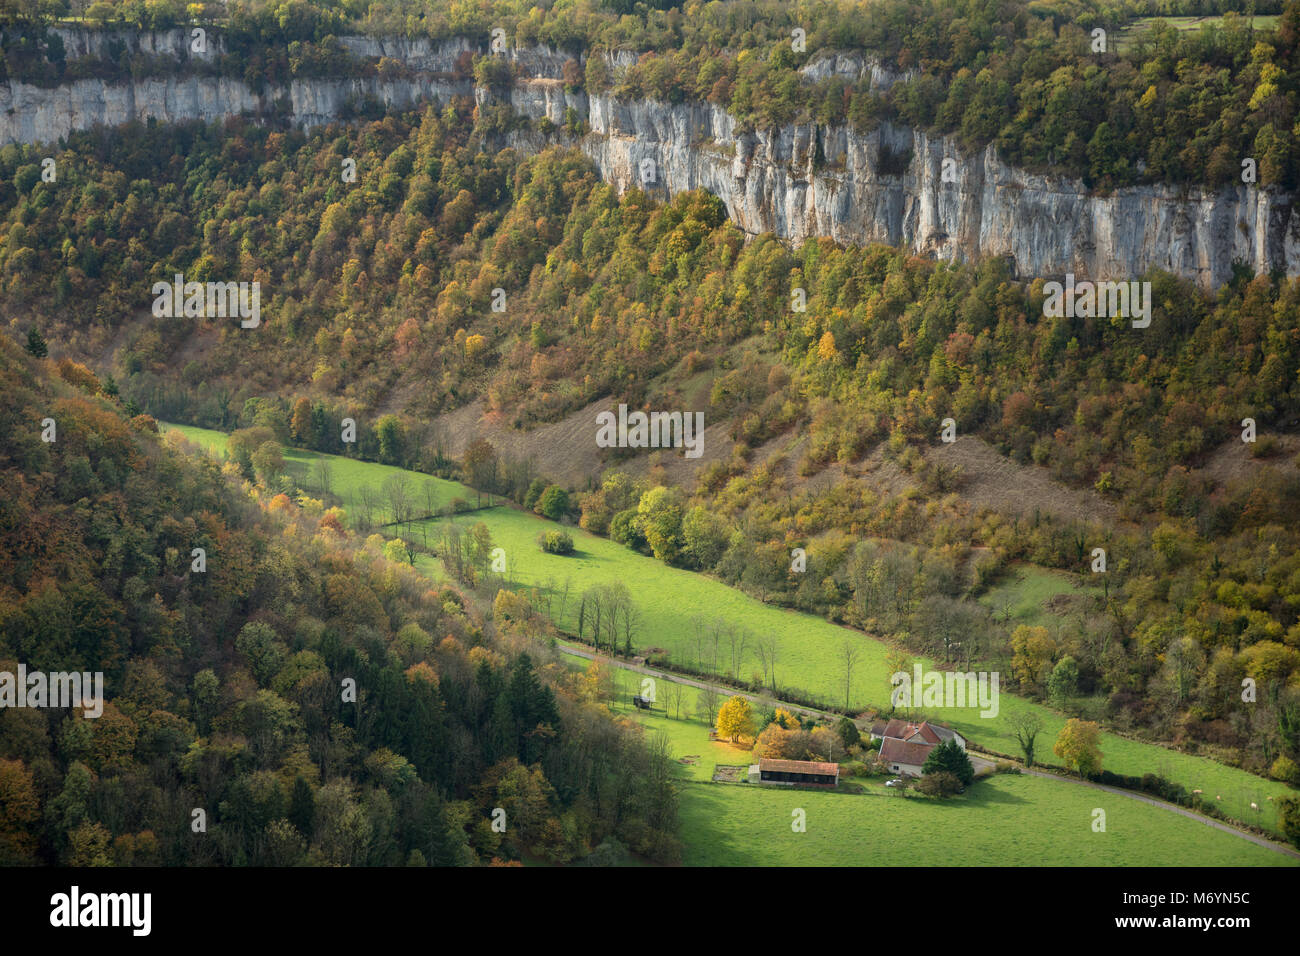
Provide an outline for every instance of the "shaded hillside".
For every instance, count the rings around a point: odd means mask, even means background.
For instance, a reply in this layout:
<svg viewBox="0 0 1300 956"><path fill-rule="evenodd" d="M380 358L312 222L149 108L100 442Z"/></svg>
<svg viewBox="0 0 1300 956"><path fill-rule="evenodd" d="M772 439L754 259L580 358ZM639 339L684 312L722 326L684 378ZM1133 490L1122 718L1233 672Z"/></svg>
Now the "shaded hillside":
<svg viewBox="0 0 1300 956"><path fill-rule="evenodd" d="M99 671L105 682L101 716L86 718L79 707L0 709L0 861L6 864L463 865L535 854L559 862L581 859L604 842L670 861L676 854L675 796L654 769L668 759L596 707L549 652L483 620L471 594L438 587L379 553L379 542L353 539L319 503L247 484L206 456L186 457L160 441L153 418L124 415L119 401L81 365L30 358L7 340L0 341L0 417L7 440L0 452L0 671ZM504 835L488 826L493 807L504 807L510 819Z"/></svg>

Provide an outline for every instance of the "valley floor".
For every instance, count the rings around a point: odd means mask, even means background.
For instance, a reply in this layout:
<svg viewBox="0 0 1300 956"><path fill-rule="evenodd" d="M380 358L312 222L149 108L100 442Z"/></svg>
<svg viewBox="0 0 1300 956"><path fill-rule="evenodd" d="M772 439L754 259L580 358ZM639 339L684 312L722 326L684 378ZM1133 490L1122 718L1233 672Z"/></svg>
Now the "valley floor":
<svg viewBox="0 0 1300 956"><path fill-rule="evenodd" d="M695 688L688 686L679 714L637 711L629 702L642 677L622 668L615 679L618 692L610 708L643 725L648 733L666 733L683 781L680 810L686 865L715 866L1300 866L1300 852L1138 794L1041 773L993 775L979 778L964 794L943 801L901 793L884 786L884 778L849 778L837 792L712 782L716 766L750 765L754 758L747 748L709 740L707 724L688 716L696 706ZM792 830L796 810L804 810L805 831ZM1093 830L1099 809L1104 813L1105 831ZM589 659L574 657L575 666L587 666Z"/></svg>
<svg viewBox="0 0 1300 956"><path fill-rule="evenodd" d="M889 839L893 848L913 839L912 860L895 849L871 849L885 862L1088 863L1100 865L1158 865L1189 864L1287 865L1292 858L1216 829L1124 795L1103 794L1059 780L997 776L949 805L905 797L907 806L924 806L913 818L882 810L880 818L899 828ZM852 683L854 707L888 703L888 643L812 616L769 606L704 575L665 566L611 541L570 527L577 551L565 557L541 553L535 539L554 523L504 506L455 518L462 528L482 520L509 560L508 585L541 589L552 598L557 622L573 631L577 595L593 585L625 582L642 610L643 626L635 644L669 648L674 660L691 661L695 618L720 615L757 633L779 635L782 686L799 686L830 700L843 696L844 681L836 658L846 639L862 647L862 661ZM1216 797L1225 813L1277 834L1273 798L1292 792L1286 786L1202 757L1107 733L1100 740L1106 769L1129 775L1153 773ZM710 862L748 826L754 827L754 845L729 862L747 863L746 854L782 854L778 847L806 845L770 842L765 829L776 825L754 808L791 795L764 790L756 798L746 786L701 783L705 793L720 788L739 793L736 813L725 821L711 819L722 796L701 797L687 786L681 809L689 862ZM311 487L309 473L320 458L330 459L334 493L351 509L364 486L377 491L394 473L404 473L418 490L428 481L439 506L459 497L473 503L477 493L461 485L393 467L288 448L284 456L306 487ZM1047 707L1003 693L999 717L986 720L970 709L936 709L927 716L950 724L969 739L1001 754L1018 752L1005 718L1028 709L1044 720L1040 750L1047 754L1066 717ZM827 825L840 828L840 838L826 834L828 858L800 857L804 863L876 862L875 856L849 861L839 841L865 824L832 800L858 804L867 797L809 792L809 807L827 807ZM984 835L952 848L913 835L912 828L957 822ZM708 732L701 723L673 721L671 737L694 733L673 743L681 757L699 752ZM164 426L215 452L225 447L225 434L197 428ZM446 519L414 523L410 531L434 544ZM435 578L443 573L438 559L420 554L415 567ZM1107 834L1091 832L1091 812L1098 807L1108 812ZM978 817L948 811L959 804L993 810ZM1054 839L1070 851L1043 854L1038 841ZM810 815L807 847L818 846ZM895 797L887 790L878 803L891 804ZM979 796L979 787L1005 797ZM568 590L567 608L561 606L561 590ZM789 832L789 807L781 824Z"/></svg>

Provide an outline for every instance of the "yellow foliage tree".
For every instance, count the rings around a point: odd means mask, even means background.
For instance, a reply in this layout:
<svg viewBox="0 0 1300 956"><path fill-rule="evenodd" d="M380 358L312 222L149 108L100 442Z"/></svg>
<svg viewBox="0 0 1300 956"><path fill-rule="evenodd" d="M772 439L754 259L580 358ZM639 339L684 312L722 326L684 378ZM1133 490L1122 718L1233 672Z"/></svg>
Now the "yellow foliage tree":
<svg viewBox="0 0 1300 956"><path fill-rule="evenodd" d="M801 723L795 715L785 708L776 708L774 715L774 722L788 730L796 730L801 727Z"/></svg>
<svg viewBox="0 0 1300 956"><path fill-rule="evenodd" d="M784 728L774 721L767 726L757 737L753 750L754 756L760 758L787 759L795 759L792 749L795 743L795 738L800 736L795 732Z"/></svg>
<svg viewBox="0 0 1300 956"><path fill-rule="evenodd" d="M818 347L818 357L824 362L833 362L837 360L839 355L834 336L828 329L821 337Z"/></svg>
<svg viewBox="0 0 1300 956"><path fill-rule="evenodd" d="M1013 673L1021 684L1035 686L1041 685L1046 678L1057 650L1055 642L1045 627L1020 625L1012 632L1011 641L1013 651L1012 666Z"/></svg>
<svg viewBox="0 0 1300 956"><path fill-rule="evenodd" d="M716 725L719 735L728 738L734 743L742 736L753 736L753 711L748 700L740 696L732 696L724 703L719 711Z"/></svg>
<svg viewBox="0 0 1300 956"><path fill-rule="evenodd" d="M471 362L477 361L484 353L486 349L486 340L484 336L479 334L468 335L465 340L464 345L465 355L466 361Z"/></svg>
<svg viewBox="0 0 1300 956"><path fill-rule="evenodd" d="M1099 748L1100 728L1096 722L1070 718L1061 731L1053 748L1054 754L1062 759L1068 769L1075 770L1083 777L1096 775L1102 768L1102 753Z"/></svg>

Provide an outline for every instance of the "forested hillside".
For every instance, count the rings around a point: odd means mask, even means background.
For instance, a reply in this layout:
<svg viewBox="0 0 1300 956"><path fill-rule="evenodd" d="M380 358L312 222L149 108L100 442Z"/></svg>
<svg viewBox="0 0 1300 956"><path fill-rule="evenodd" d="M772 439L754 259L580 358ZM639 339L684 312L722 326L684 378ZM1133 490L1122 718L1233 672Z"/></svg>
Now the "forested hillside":
<svg viewBox="0 0 1300 956"><path fill-rule="evenodd" d="M619 197L579 154L555 149L526 160L497 146L506 115L464 103L307 136L246 125L137 129L74 138L65 160L82 180L74 187L38 182L38 152L11 147L0 153L6 239L0 249L11 332L21 340L34 313L53 351L93 363L132 410L221 429L258 426L280 442L450 474L532 506L548 483L508 448L479 447L472 460L451 462L435 415L481 397L488 413L523 428L563 419L598 399L703 409L735 447L700 473L697 486L666 489L618 478L549 512L681 565L715 573L767 599L829 615L943 656L954 628L974 631L964 655L1002 664L1023 693L1047 696L1049 674L1068 657L1084 713L1265 770L1298 756L1293 719L1300 662L1300 541L1289 513L1300 490L1288 431L1300 412L1300 289L1295 281L1243 272L1211 298L1171 276L1152 273L1152 327L1099 318L1044 318L1042 284L1013 281L1000 261L951 266L884 248L842 248L822 239L792 250L768 236L746 243L712 196L697 192L661 204L635 189ZM1023 465L1043 465L1058 482L1098 494L1107 514L1009 517L964 504L962 471L928 454L946 417ZM1086 575L1095 546L1111 553L1104 591L1050 635L1017 632L971 602L1017 560ZM196 279L253 276L263 284L263 324L151 317L151 285L178 272ZM1240 436L1245 417L1261 429L1245 468L1222 475L1207 466ZM901 475L902 488L883 489L862 472L870 455L882 456ZM773 441L803 436L784 467L766 463ZM1260 707L1235 706L1245 676L1260 682ZM807 546L816 574L791 574L790 550ZM357 445L339 442L341 417L357 419ZM345 185L338 172L345 158L357 158L358 182Z"/></svg>
<svg viewBox="0 0 1300 956"><path fill-rule="evenodd" d="M0 671L102 671L107 686L102 716L85 720L80 710L5 706L0 712L0 864L137 865L459 865L533 857L559 862L621 858L627 849L664 862L677 858L675 794L667 781L667 756L632 726L616 722L543 646L485 620L469 594L438 586L380 553L383 539L354 539L320 503L300 496L297 506L206 456L187 455L161 441L153 418L125 413L114 388L75 362L31 357L7 338L0 340L0 420L6 440L0 452ZM500 808L505 832L491 825Z"/></svg>

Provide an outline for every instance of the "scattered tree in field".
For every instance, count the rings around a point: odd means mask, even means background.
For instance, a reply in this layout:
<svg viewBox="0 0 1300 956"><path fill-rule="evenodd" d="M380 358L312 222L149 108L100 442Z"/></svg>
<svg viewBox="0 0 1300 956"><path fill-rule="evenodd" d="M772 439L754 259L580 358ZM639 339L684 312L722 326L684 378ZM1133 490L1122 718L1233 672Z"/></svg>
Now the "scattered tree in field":
<svg viewBox="0 0 1300 956"><path fill-rule="evenodd" d="M671 709L674 719L679 719L685 688L679 681L667 680L658 682L664 688L665 704L665 709Z"/></svg>
<svg viewBox="0 0 1300 956"><path fill-rule="evenodd" d="M548 530L538 536L538 544L542 551L553 554L562 555L571 554L574 550L573 537L563 530Z"/></svg>
<svg viewBox="0 0 1300 956"><path fill-rule="evenodd" d="M1079 669L1076 661L1072 656L1066 655L1058 661L1048 677L1047 684L1048 695L1054 704L1061 706L1077 693L1078 689Z"/></svg>
<svg viewBox="0 0 1300 956"><path fill-rule="evenodd" d="M894 692L897 688L892 682L893 675L899 673L906 673L910 676L912 672L912 661L911 656L901 649L893 648L886 655L887 686L886 691L891 702L890 713L894 711Z"/></svg>
<svg viewBox="0 0 1300 956"><path fill-rule="evenodd" d="M1036 690L1040 690L1048 677L1057 648L1046 627L1021 625L1012 632L1011 643L1013 651L1012 672L1021 685Z"/></svg>
<svg viewBox="0 0 1300 956"><path fill-rule="evenodd" d="M481 507L481 494L484 489L490 493L495 489L498 461L494 447L486 439L477 439L469 445L464 454L462 468L466 481L478 492L478 502Z"/></svg>
<svg viewBox="0 0 1300 956"><path fill-rule="evenodd" d="M320 492L325 495L329 495L332 490L332 466L328 458L322 457L316 461L314 468L316 483Z"/></svg>
<svg viewBox="0 0 1300 956"><path fill-rule="evenodd" d="M657 559L669 564L677 564L683 552L681 492L675 488L670 489L662 486L658 486L649 490L642 496L637 508L640 528Z"/></svg>
<svg viewBox="0 0 1300 956"><path fill-rule="evenodd" d="M756 645L766 684L775 694L778 689L777 685L776 670L780 648L780 641L776 634L767 634L757 640Z"/></svg>
<svg viewBox="0 0 1300 956"><path fill-rule="evenodd" d="M1008 715L1007 722L1016 736L1025 759L1025 767L1032 767L1034 763L1035 744L1036 738L1042 729L1042 719L1035 713L1028 710L1022 710Z"/></svg>
<svg viewBox="0 0 1300 956"><path fill-rule="evenodd" d="M727 699L719 710L716 727L719 734L735 743L743 736L754 736L752 707L748 699L737 695Z"/></svg>
<svg viewBox="0 0 1300 956"><path fill-rule="evenodd" d="M851 705L851 685L853 673L861 656L861 648L849 641L845 641L841 647L840 658L843 669L845 693L845 708L848 709Z"/></svg>
<svg viewBox="0 0 1300 956"><path fill-rule="evenodd" d="M1079 773L1081 777L1090 777L1100 772L1102 768L1102 754L1099 748L1100 726L1095 722L1071 718L1062 729L1052 751L1065 762L1066 767Z"/></svg>
<svg viewBox="0 0 1300 956"><path fill-rule="evenodd" d="M720 694L716 687L710 684L699 691L697 696L696 715L701 718L710 726L714 726L720 703Z"/></svg>

